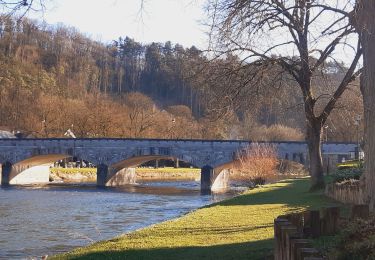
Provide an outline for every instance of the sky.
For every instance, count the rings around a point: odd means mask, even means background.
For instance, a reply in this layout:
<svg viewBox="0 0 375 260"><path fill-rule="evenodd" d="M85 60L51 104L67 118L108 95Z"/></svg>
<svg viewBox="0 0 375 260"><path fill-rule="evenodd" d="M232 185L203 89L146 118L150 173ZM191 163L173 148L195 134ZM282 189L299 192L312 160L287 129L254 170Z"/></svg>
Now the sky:
<svg viewBox="0 0 375 260"><path fill-rule="evenodd" d="M42 15L41 13L31 14L30 16L39 20L43 20L50 24L55 24L62 23L66 25L75 27L81 32L93 39L105 42L109 42L118 38L128 36L140 42L146 43L155 42L164 42L168 41L181 44L186 47L194 45L200 48L204 48L207 41L207 37L205 33L208 29L203 24L205 15L203 8L204 1L198 0L144 0L144 8L141 12L141 0L49 0L46 6L46 10Z"/></svg>
<svg viewBox="0 0 375 260"><path fill-rule="evenodd" d="M204 9L205 0L86 0L42 0L46 2L46 10L42 12L27 13L29 17L44 21L51 25L62 24L76 28L82 33L94 40L100 41L104 43L109 43L119 38L127 36L134 39L135 41L145 43L170 41L174 44L178 43L186 47L194 45L200 49L207 49L208 45L208 35L209 27L204 25L208 23ZM349 65L353 57L352 49L344 46L338 46L335 52L337 58L345 63ZM268 43L271 47L276 39L283 40L278 38L285 38L290 34L286 33L274 34L266 41L261 38L254 38L257 43L253 43L261 49L266 49ZM295 49L289 49L280 47L274 50L275 54L288 55L292 56L295 55ZM319 40L314 48L325 48L327 43ZM330 24L330 19L334 19L334 17L326 17L327 24ZM144 5L142 9L142 2Z"/></svg>

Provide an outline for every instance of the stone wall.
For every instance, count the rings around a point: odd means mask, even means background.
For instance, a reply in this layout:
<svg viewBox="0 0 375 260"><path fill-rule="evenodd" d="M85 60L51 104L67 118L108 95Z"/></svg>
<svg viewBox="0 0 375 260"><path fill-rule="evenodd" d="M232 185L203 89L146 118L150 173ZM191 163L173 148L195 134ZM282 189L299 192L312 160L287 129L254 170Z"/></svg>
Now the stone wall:
<svg viewBox="0 0 375 260"><path fill-rule="evenodd" d="M361 186L360 181L356 180L355 180L344 181L346 182L328 184L326 187L325 194L329 197L346 204L352 204L357 205L364 204L364 199L363 190Z"/></svg>

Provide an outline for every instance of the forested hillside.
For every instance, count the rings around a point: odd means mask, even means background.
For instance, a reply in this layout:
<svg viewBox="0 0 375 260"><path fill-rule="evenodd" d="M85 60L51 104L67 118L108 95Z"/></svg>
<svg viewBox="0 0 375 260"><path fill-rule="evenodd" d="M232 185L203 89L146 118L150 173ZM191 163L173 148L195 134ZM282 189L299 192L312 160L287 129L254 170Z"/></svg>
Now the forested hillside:
<svg viewBox="0 0 375 260"><path fill-rule="evenodd" d="M304 140L304 120L300 96L292 82L282 73L271 67L265 68L261 78L257 79L251 78L253 68L242 69L235 73L228 73L229 69L236 70L242 59L235 56L223 56L210 62L205 53L193 46L188 48L170 42L143 44L127 37L116 39L110 45L94 41L73 29L62 26L51 26L26 19L18 20L0 16L0 128L23 132L36 137L63 137L66 130L70 128L79 137L130 137L244 139L263 140ZM353 85L340 103L340 110L334 111L326 132L329 140L352 141L356 139L356 129L354 125L354 115L362 113L362 105L358 86ZM344 69L341 64L327 64L324 77L318 74L314 83L321 87L321 99L328 98L330 83L341 77Z"/></svg>

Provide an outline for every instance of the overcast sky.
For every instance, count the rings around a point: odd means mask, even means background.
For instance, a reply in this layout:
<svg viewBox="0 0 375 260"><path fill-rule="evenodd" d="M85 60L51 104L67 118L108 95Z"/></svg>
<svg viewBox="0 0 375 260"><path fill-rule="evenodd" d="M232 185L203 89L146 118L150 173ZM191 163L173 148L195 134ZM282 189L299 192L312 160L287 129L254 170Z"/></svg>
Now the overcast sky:
<svg viewBox="0 0 375 260"><path fill-rule="evenodd" d="M179 43L187 47L194 45L203 49L207 40L205 33L206 28L202 24L204 17L203 5L204 1L196 0L145 0L144 10L140 13L141 5L141 0L65 0L61 1L55 0L51 0L47 5L47 10L42 14L31 14L31 16L40 19L44 19L47 23L52 24L62 23L69 26L73 26L83 33L96 40L100 40L106 42L126 36L133 38L137 41L146 43L153 42L164 42L169 40L175 43Z"/></svg>

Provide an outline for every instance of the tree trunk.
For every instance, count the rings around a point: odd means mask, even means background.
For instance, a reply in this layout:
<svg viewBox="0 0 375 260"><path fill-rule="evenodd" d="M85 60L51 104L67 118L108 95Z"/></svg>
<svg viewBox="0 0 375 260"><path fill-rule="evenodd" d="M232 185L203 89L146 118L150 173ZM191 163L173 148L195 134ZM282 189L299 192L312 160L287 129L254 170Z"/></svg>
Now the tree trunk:
<svg viewBox="0 0 375 260"><path fill-rule="evenodd" d="M365 172L362 179L365 189L365 200L369 205L371 211L375 211L375 50L374 46L375 38L375 0L363 0L358 2L359 10L357 16L357 30L359 31L363 48L364 71L361 77L361 89L363 96L364 105L365 129L364 137L365 141Z"/></svg>
<svg viewBox="0 0 375 260"><path fill-rule="evenodd" d="M307 141L309 153L310 165L310 170L309 170L311 178L311 190L315 190L319 189L324 188L323 164L321 149L321 134L322 128L320 123L316 121L308 122L307 129Z"/></svg>

